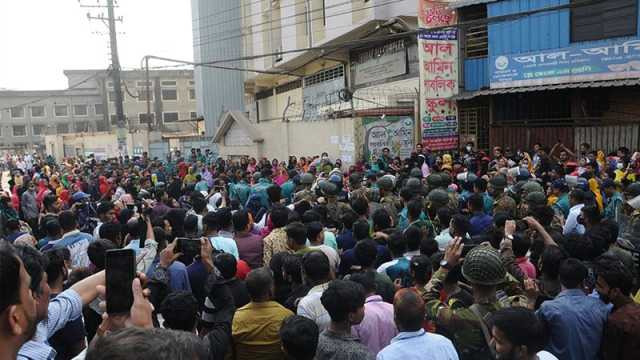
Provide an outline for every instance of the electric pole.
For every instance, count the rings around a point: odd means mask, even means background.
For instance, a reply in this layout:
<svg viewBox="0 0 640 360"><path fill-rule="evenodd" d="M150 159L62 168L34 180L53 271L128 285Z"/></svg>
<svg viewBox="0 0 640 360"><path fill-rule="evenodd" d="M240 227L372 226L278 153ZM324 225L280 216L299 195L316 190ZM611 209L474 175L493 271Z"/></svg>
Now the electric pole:
<svg viewBox="0 0 640 360"><path fill-rule="evenodd" d="M122 22L122 18L116 18L114 11L114 0L107 0L107 17L105 18L102 14L99 16L92 16L87 13L87 18L91 20L100 20L106 23L109 30L111 57L111 77L113 84L114 93L115 97L114 101L116 113L117 127L117 133L118 147L121 154L128 155L127 142L127 132L125 126L125 119L123 105L123 97L121 83L121 69L118 52L117 42L116 21ZM104 7L100 5L96 6L88 6L80 5L84 7Z"/></svg>

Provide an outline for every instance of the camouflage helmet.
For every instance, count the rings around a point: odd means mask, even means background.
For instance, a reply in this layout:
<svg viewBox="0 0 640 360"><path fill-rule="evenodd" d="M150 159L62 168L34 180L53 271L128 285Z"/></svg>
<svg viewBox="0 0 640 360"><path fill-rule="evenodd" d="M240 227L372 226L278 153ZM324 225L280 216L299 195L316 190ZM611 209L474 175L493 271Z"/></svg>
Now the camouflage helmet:
<svg viewBox="0 0 640 360"><path fill-rule="evenodd" d="M442 205L446 204L449 200L449 198L448 194L445 190L439 189L434 189L429 192L428 197L429 202Z"/></svg>
<svg viewBox="0 0 640 360"><path fill-rule="evenodd" d="M343 179L342 175L338 173L335 173L331 175L330 174L329 181L337 185L341 185L343 181Z"/></svg>
<svg viewBox="0 0 640 360"><path fill-rule="evenodd" d="M441 178L439 174L433 173L428 176L427 177L427 182L430 188L434 188L439 187L441 182Z"/></svg>
<svg viewBox="0 0 640 360"><path fill-rule="evenodd" d="M541 192L536 191L534 192L528 193L526 197L526 202L531 205L538 206L542 206L546 205L547 201L545 194Z"/></svg>
<svg viewBox="0 0 640 360"><path fill-rule="evenodd" d="M521 190L526 192L528 194L536 192L539 192L544 193L544 189L543 188L538 182L532 181L528 181L522 186Z"/></svg>
<svg viewBox="0 0 640 360"><path fill-rule="evenodd" d="M394 186L393 181L390 177L383 176L377 180L377 184L379 188L385 191L392 191Z"/></svg>
<svg viewBox="0 0 640 360"><path fill-rule="evenodd" d="M407 188L414 189L421 189L422 187L422 183L419 178L412 177L408 179L407 178L406 184L405 184Z"/></svg>
<svg viewBox="0 0 640 360"><path fill-rule="evenodd" d="M410 177L413 178L422 178L423 176L421 169L417 168L412 168L410 172Z"/></svg>
<svg viewBox="0 0 640 360"><path fill-rule="evenodd" d="M304 173L300 178L300 183L306 185L308 185L313 184L314 180L314 176L310 173Z"/></svg>
<svg viewBox="0 0 640 360"><path fill-rule="evenodd" d="M323 180L325 181L321 181L318 185L323 195L328 196L333 196L337 195L338 191L338 190L337 186L333 183L329 181Z"/></svg>
<svg viewBox="0 0 640 360"><path fill-rule="evenodd" d="M627 198L627 199L631 199L635 197L640 195L640 182L634 182L627 186L625 190L625 194Z"/></svg>
<svg viewBox="0 0 640 360"><path fill-rule="evenodd" d="M489 245L479 245L471 250L465 257L462 267L462 274L470 283L479 285L492 286L500 284L503 282L506 275L506 272L498 251Z"/></svg>
<svg viewBox="0 0 640 360"><path fill-rule="evenodd" d="M353 172L349 177L349 183L353 185L359 184L361 183L363 179L361 174L356 172Z"/></svg>
<svg viewBox="0 0 640 360"><path fill-rule="evenodd" d="M499 174L495 176L488 182L495 188L504 189L507 185L507 181L504 175Z"/></svg>
<svg viewBox="0 0 640 360"><path fill-rule="evenodd" d="M443 172L439 174L440 180L440 186L445 187L449 186L452 182L452 179L450 175L446 172Z"/></svg>

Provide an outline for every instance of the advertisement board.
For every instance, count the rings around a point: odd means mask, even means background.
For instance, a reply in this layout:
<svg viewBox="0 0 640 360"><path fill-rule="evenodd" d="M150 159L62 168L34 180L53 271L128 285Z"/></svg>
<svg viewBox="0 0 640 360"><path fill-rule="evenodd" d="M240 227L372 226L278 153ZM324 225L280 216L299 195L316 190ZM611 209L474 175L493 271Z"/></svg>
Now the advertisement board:
<svg viewBox="0 0 640 360"><path fill-rule="evenodd" d="M389 148L391 156L405 158L409 157L414 148L414 135L415 123L413 118L408 116L387 116L383 118L377 117L367 117L363 118L363 125L365 129L364 148L365 157L370 160L373 155L380 157L384 148Z"/></svg>

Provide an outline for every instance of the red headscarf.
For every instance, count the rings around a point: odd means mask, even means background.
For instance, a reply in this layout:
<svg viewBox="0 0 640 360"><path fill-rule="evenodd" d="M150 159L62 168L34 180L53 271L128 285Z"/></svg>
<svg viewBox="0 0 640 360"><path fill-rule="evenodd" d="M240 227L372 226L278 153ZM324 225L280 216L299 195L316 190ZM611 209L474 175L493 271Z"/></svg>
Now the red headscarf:
<svg viewBox="0 0 640 360"><path fill-rule="evenodd" d="M100 176L99 179L99 190L101 195L102 195L106 194L109 190L110 187L105 176Z"/></svg>

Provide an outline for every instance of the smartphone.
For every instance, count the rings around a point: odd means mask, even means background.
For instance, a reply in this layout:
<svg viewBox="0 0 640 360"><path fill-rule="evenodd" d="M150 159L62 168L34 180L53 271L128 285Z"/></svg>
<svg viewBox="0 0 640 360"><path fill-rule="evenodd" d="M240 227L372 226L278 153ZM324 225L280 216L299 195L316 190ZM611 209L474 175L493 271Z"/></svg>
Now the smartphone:
<svg viewBox="0 0 640 360"><path fill-rule="evenodd" d="M201 253L201 244L200 239L184 238L177 238L176 246L174 250L177 253L182 253L183 262L187 265L191 263L194 258Z"/></svg>
<svg viewBox="0 0 640 360"><path fill-rule="evenodd" d="M117 314L129 312L133 303L132 282L135 276L136 265L135 264L135 251L132 249L115 249L107 251L105 256L106 282L106 290L107 314Z"/></svg>

